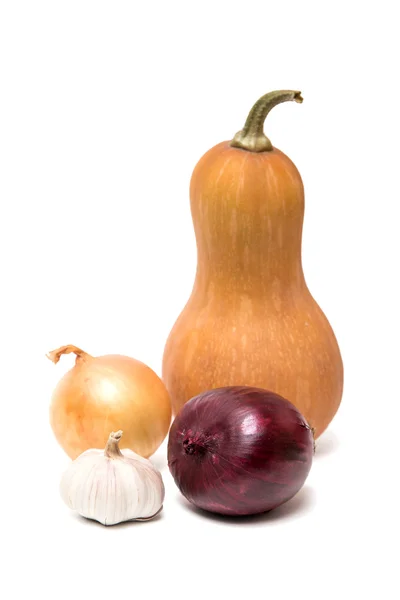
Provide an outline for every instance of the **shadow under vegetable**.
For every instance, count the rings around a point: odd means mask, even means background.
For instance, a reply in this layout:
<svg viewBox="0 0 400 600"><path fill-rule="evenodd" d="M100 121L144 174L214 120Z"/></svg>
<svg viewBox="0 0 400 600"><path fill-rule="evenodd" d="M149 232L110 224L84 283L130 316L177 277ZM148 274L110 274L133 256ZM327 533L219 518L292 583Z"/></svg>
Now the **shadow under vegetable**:
<svg viewBox="0 0 400 600"><path fill-rule="evenodd" d="M235 516L222 515L205 511L196 507L190 503L182 496L178 496L178 501L184 509L193 513L202 518L205 518L225 524L238 524L250 526L258 526L261 524L266 524L292 518L296 518L310 511L316 503L316 495L314 489L308 486L304 486L293 498L275 509L264 513L253 515L235 517Z"/></svg>
<svg viewBox="0 0 400 600"><path fill-rule="evenodd" d="M96 520L87 518L82 516L75 512L71 513L71 517L82 522L90 526L96 526L101 528L110 529L117 529L127 527L139 526L144 524L148 526L149 523L158 521L163 518L163 509L157 515L152 518L148 519L138 519L134 520L124 521L120 523L109 525L104 525Z"/></svg>
<svg viewBox="0 0 400 600"><path fill-rule="evenodd" d="M333 431L327 430L329 431L324 432L321 437L316 440L315 445L315 449L314 460L318 460L334 453L338 448L340 444L339 439Z"/></svg>

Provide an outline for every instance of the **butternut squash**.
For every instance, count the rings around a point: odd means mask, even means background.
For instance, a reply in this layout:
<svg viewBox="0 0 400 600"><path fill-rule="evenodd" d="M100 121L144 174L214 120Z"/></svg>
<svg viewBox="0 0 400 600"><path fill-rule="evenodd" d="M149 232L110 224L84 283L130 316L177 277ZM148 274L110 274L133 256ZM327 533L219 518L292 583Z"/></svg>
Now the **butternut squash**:
<svg viewBox="0 0 400 600"><path fill-rule="evenodd" d="M171 398L175 415L191 397L209 389L231 385L246 385L267 388L290 400L303 414L314 429L316 438L324 431L335 414L341 401L343 385L343 366L336 338L324 314L309 292L304 278L301 257L302 230L304 210L304 193L301 177L293 162L281 151L273 147L263 131L265 119L271 108L280 103L291 100L302 102L301 92L283 90L264 95L253 107L243 128L233 139L216 145L201 158L194 170L190 186L191 209L198 252L198 266L192 294L169 335L163 356L163 378Z"/></svg>

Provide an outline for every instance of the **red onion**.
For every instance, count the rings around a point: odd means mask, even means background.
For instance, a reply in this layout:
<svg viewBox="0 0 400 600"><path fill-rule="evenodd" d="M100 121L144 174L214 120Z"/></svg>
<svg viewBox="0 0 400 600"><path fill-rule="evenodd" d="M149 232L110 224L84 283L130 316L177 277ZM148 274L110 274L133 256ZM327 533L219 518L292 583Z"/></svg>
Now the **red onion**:
<svg viewBox="0 0 400 600"><path fill-rule="evenodd" d="M271 510L293 497L303 485L311 467L314 445L313 433L301 413L289 402L277 394L263 389L250 387L225 387L206 392L195 397L186 403L175 419L170 431L168 446L168 464L173 477L182 494L193 504L204 510L233 516L255 514Z"/></svg>

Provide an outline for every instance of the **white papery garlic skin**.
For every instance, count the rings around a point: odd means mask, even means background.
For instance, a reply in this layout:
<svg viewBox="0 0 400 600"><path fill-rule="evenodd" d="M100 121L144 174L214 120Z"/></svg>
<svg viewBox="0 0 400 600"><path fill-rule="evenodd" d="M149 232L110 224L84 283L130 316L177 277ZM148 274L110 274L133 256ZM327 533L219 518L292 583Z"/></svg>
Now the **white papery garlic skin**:
<svg viewBox="0 0 400 600"><path fill-rule="evenodd" d="M60 488L61 495L67 506L87 518L95 520L105 525L112 525L130 520L149 520L161 511L165 494L165 490L160 472L153 466L151 462L128 449L119 449L118 443L122 436L122 431L110 434L105 450L91 449L86 451L73 461L62 477Z"/></svg>

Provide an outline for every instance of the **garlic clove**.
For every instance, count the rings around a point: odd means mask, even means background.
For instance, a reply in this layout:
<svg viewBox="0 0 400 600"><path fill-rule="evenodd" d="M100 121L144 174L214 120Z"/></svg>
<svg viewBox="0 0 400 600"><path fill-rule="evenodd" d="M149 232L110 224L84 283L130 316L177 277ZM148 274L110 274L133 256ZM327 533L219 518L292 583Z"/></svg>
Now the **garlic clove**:
<svg viewBox="0 0 400 600"><path fill-rule="evenodd" d="M122 436L122 431L111 433L104 451L96 449L87 450L71 463L61 479L60 488L61 496L68 507L87 518L96 520L105 525L111 525L130 520L149 520L155 517L162 509L165 492L161 474L148 459L142 457L127 449L120 450L118 444Z"/></svg>
<svg viewBox="0 0 400 600"><path fill-rule="evenodd" d="M134 520L137 521L144 522L150 520L154 518L162 511L163 507L162 505L161 507L153 516L145 518L138 518Z"/></svg>

